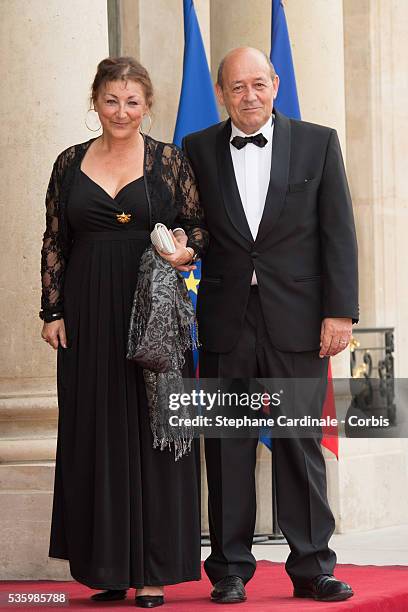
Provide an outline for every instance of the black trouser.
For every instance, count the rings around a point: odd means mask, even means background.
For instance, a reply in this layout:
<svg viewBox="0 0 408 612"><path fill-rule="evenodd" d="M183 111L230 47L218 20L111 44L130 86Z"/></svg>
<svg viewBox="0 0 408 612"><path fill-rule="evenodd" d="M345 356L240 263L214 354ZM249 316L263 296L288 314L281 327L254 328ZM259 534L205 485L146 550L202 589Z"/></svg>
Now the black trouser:
<svg viewBox="0 0 408 612"><path fill-rule="evenodd" d="M278 523L289 544L291 551L286 563L286 570L293 581L333 572L337 557L327 544L334 530L335 522L327 500L325 462L321 450L319 437L276 437L272 444L273 460L276 471ZM256 514L255 470L257 438L206 438L205 449L209 495L209 520L212 552L203 565L213 584L227 575L238 575L246 582L255 574L256 562L251 550ZM238 343L230 353L221 354L202 351L200 355L200 376L204 378L321 378L325 387L327 377L328 359L319 359L318 352L284 353L274 348L269 340L260 304L257 288L251 289L244 325ZM313 408L314 416L321 416L322 404Z"/></svg>

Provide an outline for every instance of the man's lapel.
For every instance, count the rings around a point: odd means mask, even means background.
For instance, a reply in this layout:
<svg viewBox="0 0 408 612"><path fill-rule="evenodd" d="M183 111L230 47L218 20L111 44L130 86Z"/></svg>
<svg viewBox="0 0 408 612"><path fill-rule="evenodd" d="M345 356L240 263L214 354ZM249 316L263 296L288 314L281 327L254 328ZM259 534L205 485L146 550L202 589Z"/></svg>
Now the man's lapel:
<svg viewBox="0 0 408 612"><path fill-rule="evenodd" d="M265 205L256 240L258 244L271 230L278 219L284 204L288 181L290 157L290 122L288 118L274 110L275 117L274 124L272 150L272 156L270 180L266 198Z"/></svg>
<svg viewBox="0 0 408 612"><path fill-rule="evenodd" d="M231 123L230 118L221 125L217 135L216 146L217 157L218 177L221 190L226 210L232 224L245 239L253 243L254 241L249 227L240 196L236 180L230 149Z"/></svg>

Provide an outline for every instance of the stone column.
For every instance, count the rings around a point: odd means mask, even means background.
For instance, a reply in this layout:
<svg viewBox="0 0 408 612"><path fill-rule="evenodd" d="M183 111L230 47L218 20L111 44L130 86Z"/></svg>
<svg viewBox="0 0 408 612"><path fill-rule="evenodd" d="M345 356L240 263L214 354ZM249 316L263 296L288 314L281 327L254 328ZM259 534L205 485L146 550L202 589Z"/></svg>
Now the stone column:
<svg viewBox="0 0 408 612"><path fill-rule="evenodd" d="M210 0L211 36L211 67L213 79L215 83L218 66L222 58L233 48L244 46L250 46L258 48L269 54L270 46L271 0L258 0L250 3L245 0L237 0L230 2L223 0ZM220 109L221 116L224 120L227 116L224 109Z"/></svg>
<svg viewBox="0 0 408 612"><path fill-rule="evenodd" d="M405 28L408 24L408 4L402 0L385 3L379 0L355 2L344 0L346 28L347 112L347 130L349 173L356 210L360 242L360 268L363 281L361 291L362 321L363 325L396 326L396 367L400 376L406 376L408 369L408 321L406 315L408 307L408 280L405 263L408 193L405 168L408 151L407 105L408 89L407 73L408 65Z"/></svg>
<svg viewBox="0 0 408 612"><path fill-rule="evenodd" d="M344 0L345 71L347 153L348 174L353 198L359 244L361 324L366 327L383 326L396 326L395 340L396 374L404 377L408 368L408 324L406 316L408 305L408 280L405 269L408 193L405 168L408 149L408 111L406 103L408 93L406 39L408 23L408 4L402 0L385 3L380 0ZM342 459L338 472L340 490L339 503L339 530L344 531L358 528L365 529L405 523L408 508L407 481L407 441L396 439L380 440L342 440ZM404 406L397 403L397 414ZM374 364L377 357L374 351Z"/></svg>
<svg viewBox="0 0 408 612"><path fill-rule="evenodd" d="M125 55L131 55L137 58L149 71L155 91L152 115L153 122L150 134L157 139L168 142L172 142L177 114L183 71L184 31L183 2L169 2L165 0L157 0L153 3L148 0L120 0L120 17L122 37L121 46L121 53ZM208 58L210 58L210 11L209 0L195 0L194 4Z"/></svg>
<svg viewBox="0 0 408 612"><path fill-rule="evenodd" d="M2 579L17 578L44 578L68 575L64 564L47 559L48 549L55 449L56 417L55 370L56 353L40 339L42 324L38 316L40 305L40 252L45 224L44 197L53 163L58 153L69 145L89 139L92 135L85 126L90 86L98 61L108 54L106 2L98 0L72 0L68 2L61 0L14 0L2 7L1 34L1 58L3 78L2 115L2 160L3 178L0 184L0 198L5 207L0 231L3 254L2 262L0 359L2 364L0 376L0 572Z"/></svg>

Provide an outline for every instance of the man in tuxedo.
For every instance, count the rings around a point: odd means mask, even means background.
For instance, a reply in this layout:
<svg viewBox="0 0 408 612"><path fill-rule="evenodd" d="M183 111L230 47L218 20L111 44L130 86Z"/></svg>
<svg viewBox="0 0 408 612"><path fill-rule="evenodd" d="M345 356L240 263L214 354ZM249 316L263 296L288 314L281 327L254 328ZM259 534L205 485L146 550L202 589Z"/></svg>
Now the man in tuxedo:
<svg viewBox="0 0 408 612"><path fill-rule="evenodd" d="M183 145L195 173L210 235L210 244L203 261L197 308L201 344L200 375L204 378L312 378L327 381L328 359L348 346L352 324L358 320L357 248L351 201L336 130L327 127L290 119L272 108L280 81L267 57L253 47L232 50L221 62L216 87L217 98L229 114L229 120L185 137ZM329 601L343 600L353 595L351 587L333 577L336 555L327 545L336 525L327 500L325 464L318 437L292 437L273 439L273 460L276 471L278 523L290 546L286 569L294 585L294 596ZM205 563L205 570L214 586L211 596L215 602L232 603L246 600L245 584L254 574L256 563L251 551L256 516L255 473L257 439L249 438L207 439L205 445L209 495L209 517L212 551ZM313 410L313 414L321 416L321 402Z"/></svg>

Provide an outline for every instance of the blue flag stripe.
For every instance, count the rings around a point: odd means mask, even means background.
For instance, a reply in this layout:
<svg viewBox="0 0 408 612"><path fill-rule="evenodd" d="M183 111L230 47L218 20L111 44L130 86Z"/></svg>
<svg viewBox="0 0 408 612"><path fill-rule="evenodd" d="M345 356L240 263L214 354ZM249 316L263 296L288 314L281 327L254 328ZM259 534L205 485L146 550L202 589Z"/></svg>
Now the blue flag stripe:
<svg viewBox="0 0 408 612"><path fill-rule="evenodd" d="M183 66L183 75L181 92L173 142L180 146L183 138L186 134L204 129L215 123L219 122L219 116L212 82L199 25L192 0L184 0L183 4L184 14L184 32L185 42Z"/></svg>
<svg viewBox="0 0 408 612"><path fill-rule="evenodd" d="M283 4L281 0L272 0L272 22L271 51L270 58L280 79L280 84L277 97L275 101L275 107L284 114L292 118L299 119L301 118L297 92L296 82L288 30Z"/></svg>

